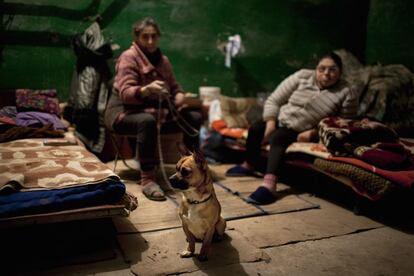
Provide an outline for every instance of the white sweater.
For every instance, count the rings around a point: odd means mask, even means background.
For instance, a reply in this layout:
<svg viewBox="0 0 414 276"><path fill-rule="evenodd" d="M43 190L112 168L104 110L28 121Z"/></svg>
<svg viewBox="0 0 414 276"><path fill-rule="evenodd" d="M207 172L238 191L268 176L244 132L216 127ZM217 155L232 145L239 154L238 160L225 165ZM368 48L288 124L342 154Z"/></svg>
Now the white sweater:
<svg viewBox="0 0 414 276"><path fill-rule="evenodd" d="M315 74L315 70L302 69L298 71L284 80L267 99L264 106L263 117L265 121L272 119L277 120L278 124L300 132L316 127L320 120L328 116L337 115L346 118L350 118L356 116L358 109L358 96L356 92L352 90L346 81L341 80L333 87L326 89L320 90L316 83Z"/></svg>

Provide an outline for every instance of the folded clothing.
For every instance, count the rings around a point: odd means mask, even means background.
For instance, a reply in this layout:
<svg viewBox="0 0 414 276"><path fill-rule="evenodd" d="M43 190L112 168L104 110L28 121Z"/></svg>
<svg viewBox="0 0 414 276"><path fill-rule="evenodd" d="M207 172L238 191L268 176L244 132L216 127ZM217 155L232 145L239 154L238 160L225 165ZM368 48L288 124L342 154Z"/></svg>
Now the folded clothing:
<svg viewBox="0 0 414 276"><path fill-rule="evenodd" d="M66 130L68 126L64 124L57 115L43 112L33 111L28 111L26 112L19 112L16 117L16 125L26 127L41 127L46 125L51 124L55 130Z"/></svg>

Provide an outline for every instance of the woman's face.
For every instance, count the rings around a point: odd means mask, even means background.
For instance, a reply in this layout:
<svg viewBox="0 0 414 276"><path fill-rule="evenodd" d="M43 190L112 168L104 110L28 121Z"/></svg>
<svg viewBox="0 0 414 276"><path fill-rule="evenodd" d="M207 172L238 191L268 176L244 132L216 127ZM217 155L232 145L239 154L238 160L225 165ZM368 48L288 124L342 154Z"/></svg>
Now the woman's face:
<svg viewBox="0 0 414 276"><path fill-rule="evenodd" d="M332 86L336 84L338 81L341 75L341 70L331 58L323 58L319 63L316 68L316 80L318 85L320 89L324 89Z"/></svg>
<svg viewBox="0 0 414 276"><path fill-rule="evenodd" d="M156 29L152 26L150 25L143 28L145 29L142 30L137 38L137 42L142 49L146 52L151 53L155 52L158 48L159 40L159 36Z"/></svg>

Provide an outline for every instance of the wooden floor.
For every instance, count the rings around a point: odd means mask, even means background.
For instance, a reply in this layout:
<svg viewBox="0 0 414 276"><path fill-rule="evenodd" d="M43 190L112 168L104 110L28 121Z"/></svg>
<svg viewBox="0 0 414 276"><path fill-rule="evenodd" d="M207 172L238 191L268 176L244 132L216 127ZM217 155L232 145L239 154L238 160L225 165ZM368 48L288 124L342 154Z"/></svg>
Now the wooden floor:
<svg viewBox="0 0 414 276"><path fill-rule="evenodd" d="M223 215L228 221L224 240L214 244L209 260L204 263L192 258L182 260L178 254L187 245L177 214L177 195L172 194L168 201L160 202L149 201L142 194L138 184L139 172L127 169L119 162L117 172L125 181L128 191L138 197L139 207L128 216L111 219L93 220L36 226L2 233L4 246L6 236L10 256L18 255L17 265L3 265L4 276L15 273L31 275L164 275L172 274L207 275L414 275L414 255L413 216L405 208L412 203L403 203L408 198L375 204L365 203L359 206L363 215L355 215L352 192L319 179L311 179L301 172L296 173L300 183L289 183L285 181L278 186L279 197L276 203L266 206L256 206L246 203L243 199L260 183L260 179L250 178L225 178L224 173L228 165L211 166L217 182L215 189L223 208ZM166 175L172 174L174 164L166 168ZM160 172L159 181L163 179Z"/></svg>

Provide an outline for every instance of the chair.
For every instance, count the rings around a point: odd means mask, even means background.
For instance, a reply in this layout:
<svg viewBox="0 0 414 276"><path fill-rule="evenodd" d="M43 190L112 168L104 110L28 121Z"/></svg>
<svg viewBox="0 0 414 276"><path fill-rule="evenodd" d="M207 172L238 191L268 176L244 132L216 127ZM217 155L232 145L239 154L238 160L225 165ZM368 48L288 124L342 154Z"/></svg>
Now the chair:
<svg viewBox="0 0 414 276"><path fill-rule="evenodd" d="M161 133L160 139L161 143L162 156L159 155L158 145L156 151L156 156L158 156L162 162L169 164L174 164L180 159L180 155L176 146L177 142L181 142L183 138L183 134L180 132L175 132L171 133ZM135 138L135 135L118 134L112 131L108 131L108 134L111 140L115 153L113 171L117 170L116 169L117 163L120 158L124 165L128 168L132 170L136 170L136 168L132 168L126 161L127 157L125 153L126 151L124 148L125 144L126 143L122 142L129 138ZM129 144L128 146L130 151Z"/></svg>
<svg viewBox="0 0 414 276"><path fill-rule="evenodd" d="M120 140L122 141L125 137L126 139L130 138L132 138L136 137L132 135L118 134L112 131L108 131L109 136L115 152L113 171L115 172L118 160L120 158L126 167L132 170L136 170L133 168L126 162L126 158L124 155L123 148L123 144Z"/></svg>

